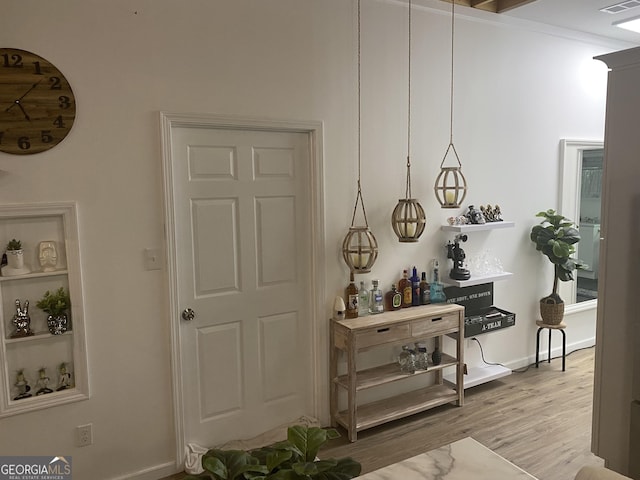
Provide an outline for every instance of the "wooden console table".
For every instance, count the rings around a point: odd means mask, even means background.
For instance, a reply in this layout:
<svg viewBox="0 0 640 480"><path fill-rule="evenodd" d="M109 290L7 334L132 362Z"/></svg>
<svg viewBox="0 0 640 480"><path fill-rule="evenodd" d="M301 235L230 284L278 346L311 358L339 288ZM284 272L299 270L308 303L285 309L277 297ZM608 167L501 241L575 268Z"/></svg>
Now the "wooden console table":
<svg viewBox="0 0 640 480"><path fill-rule="evenodd" d="M349 441L355 441L359 431L426 410L444 404L454 402L459 406L463 405L464 399L463 376L464 366L462 341L464 328L464 307L454 304L435 304L426 306L412 307L354 319L332 320L330 336L330 407L333 426L342 425L347 429ZM398 346L422 341L435 337L435 345L442 350L442 335L448 335L456 340L456 357L443 353L441 364L435 366L430 364L427 370L419 370L413 375L402 373L397 362L361 370L357 366L357 353L384 346ZM417 390L363 405L358 405L357 393L361 391L426 373L435 373L435 384ZM443 383L443 368L456 367L456 382L452 389ZM339 411L338 403L339 389L347 392L347 410ZM346 374L338 374L338 362L341 352L346 356Z"/></svg>

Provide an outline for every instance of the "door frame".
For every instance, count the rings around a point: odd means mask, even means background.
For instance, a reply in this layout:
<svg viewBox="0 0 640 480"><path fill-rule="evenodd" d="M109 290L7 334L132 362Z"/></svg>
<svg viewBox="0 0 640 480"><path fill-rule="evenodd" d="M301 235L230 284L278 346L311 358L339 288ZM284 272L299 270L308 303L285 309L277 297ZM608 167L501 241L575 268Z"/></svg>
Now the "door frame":
<svg viewBox="0 0 640 480"><path fill-rule="evenodd" d="M180 353L180 306L178 302L177 269L174 211L172 148L171 139L172 129L181 127L228 128L239 130L257 130L273 132L305 133L308 137L309 142L311 206L311 283L312 299L310 335L309 341L312 356L309 374L311 378L311 403L314 417L319 418L323 404L317 400L323 398L321 377L323 356L319 347L324 344L320 337L322 330L320 321L323 317L325 293L325 233L323 166L323 123L319 121L286 120L210 114L178 113L160 112L160 119L162 152L165 240L167 266L168 296L171 348L171 365L176 456L176 465L178 469L183 467L186 444L182 396L182 365Z"/></svg>

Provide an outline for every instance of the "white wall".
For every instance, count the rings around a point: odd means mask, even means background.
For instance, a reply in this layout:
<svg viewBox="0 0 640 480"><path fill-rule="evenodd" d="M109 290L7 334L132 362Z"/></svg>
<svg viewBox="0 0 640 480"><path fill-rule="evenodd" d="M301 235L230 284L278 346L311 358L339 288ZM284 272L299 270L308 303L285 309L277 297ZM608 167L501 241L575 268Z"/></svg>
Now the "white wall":
<svg viewBox="0 0 640 480"><path fill-rule="evenodd" d="M324 122L327 301L324 315L329 316L334 295L341 293L348 276L339 249L351 219L356 183L356 133L355 2L344 0L70 0L63 2L1 0L0 28L4 45L35 52L57 65L71 82L78 103L76 124L66 140L50 152L24 157L0 154L0 203L78 201L92 399L87 401L0 420L0 453L73 455L75 479L117 478L148 470L147 478L156 478L172 470L174 454L170 367L169 322L166 305L167 283L164 272L143 270L143 248L163 246L163 227L159 111L227 114L284 119L319 120ZM516 276L495 286L496 303L517 313L516 327L481 338L488 359L518 366L532 357L535 343L536 301L551 289L551 270L527 239L536 211L556 207L560 138L603 138L605 85L590 90L582 81L593 56L620 49L620 45L567 38L545 28L545 32L461 7L456 25L455 142L469 185L469 204L499 203L507 219L516 221L516 229L474 235L465 246L468 255L489 247ZM413 192L427 211L428 228L417 245L399 245L390 227L390 215L398 199L404 196L406 141L406 7L402 2L372 0L362 2L362 132L363 192L370 225L380 244L380 257L367 281L375 276L386 290L407 265L425 269L430 258L444 255L445 236L438 228L452 212L438 209L432 189L449 137L449 16L440 4L414 10L412 150ZM569 343L578 344L594 336L592 322L569 322ZM74 427L93 422L95 445L75 448ZM327 378L325 357L320 371Z"/></svg>

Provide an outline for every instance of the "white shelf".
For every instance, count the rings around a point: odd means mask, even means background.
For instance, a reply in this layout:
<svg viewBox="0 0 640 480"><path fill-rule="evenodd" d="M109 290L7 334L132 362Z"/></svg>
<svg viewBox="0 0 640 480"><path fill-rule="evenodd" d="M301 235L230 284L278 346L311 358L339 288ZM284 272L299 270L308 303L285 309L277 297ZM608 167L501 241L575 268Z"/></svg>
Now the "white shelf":
<svg viewBox="0 0 640 480"><path fill-rule="evenodd" d="M468 367L468 373L464 375L463 380L464 389L470 388L475 386L510 375L513 372L509 369L500 365L482 365L480 366ZM444 374L444 381L450 385L455 385L455 374Z"/></svg>
<svg viewBox="0 0 640 480"><path fill-rule="evenodd" d="M488 222L484 224L477 224L455 225L445 225L441 226L441 230L445 231L460 232L473 232L489 230L497 229L510 228L515 227L515 222L509 221L502 221L500 222Z"/></svg>
<svg viewBox="0 0 640 480"><path fill-rule="evenodd" d="M26 274L10 276L0 276L0 282L6 282L24 280L54 276L68 275L68 271L65 269L62 269L49 272L31 272Z"/></svg>
<svg viewBox="0 0 640 480"><path fill-rule="evenodd" d="M502 272L502 273L490 275L480 276L474 276L472 275L470 279L466 280L455 280L447 277L441 280L443 284L456 286L463 287L483 284L486 283L490 283L496 281L503 280L513 275L512 273L508 272Z"/></svg>

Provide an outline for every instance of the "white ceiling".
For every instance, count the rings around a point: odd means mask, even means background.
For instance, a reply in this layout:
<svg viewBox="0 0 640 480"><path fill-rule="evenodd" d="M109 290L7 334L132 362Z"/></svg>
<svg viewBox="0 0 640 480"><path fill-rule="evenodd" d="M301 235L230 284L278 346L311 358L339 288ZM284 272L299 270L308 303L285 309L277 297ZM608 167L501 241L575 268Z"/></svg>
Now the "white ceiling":
<svg viewBox="0 0 640 480"><path fill-rule="evenodd" d="M640 33L631 32L612 25L613 21L640 16L640 7L636 7L617 14L612 14L598 11L602 8L624 2L624 0L535 0L535 1L505 12L501 15L537 22L626 42L640 46Z"/></svg>

